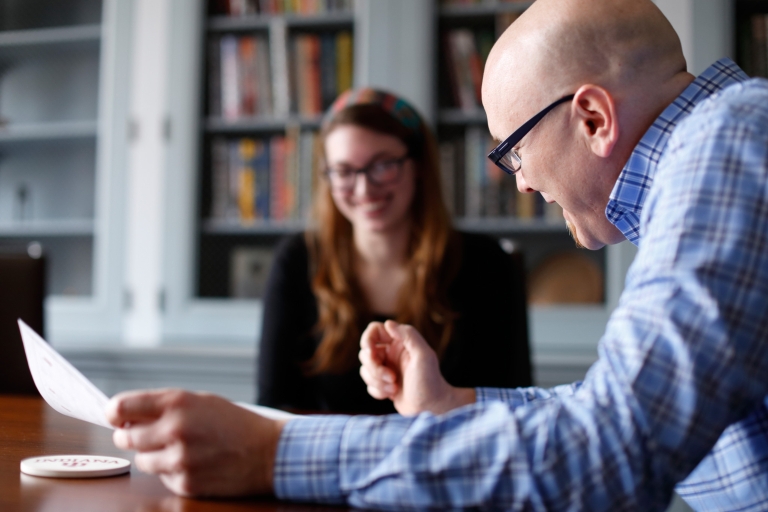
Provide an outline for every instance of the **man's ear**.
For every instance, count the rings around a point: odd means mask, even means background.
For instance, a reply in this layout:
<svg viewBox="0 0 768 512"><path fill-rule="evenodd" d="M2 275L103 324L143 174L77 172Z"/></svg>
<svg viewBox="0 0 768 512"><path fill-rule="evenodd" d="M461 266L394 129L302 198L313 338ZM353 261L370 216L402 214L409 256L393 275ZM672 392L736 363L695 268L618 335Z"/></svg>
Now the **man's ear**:
<svg viewBox="0 0 768 512"><path fill-rule="evenodd" d="M589 84L581 86L575 94L572 103L572 113L579 122L579 131L586 141L594 154L605 159L610 156L617 142L619 134L618 119L614 101L609 92L601 87Z"/></svg>

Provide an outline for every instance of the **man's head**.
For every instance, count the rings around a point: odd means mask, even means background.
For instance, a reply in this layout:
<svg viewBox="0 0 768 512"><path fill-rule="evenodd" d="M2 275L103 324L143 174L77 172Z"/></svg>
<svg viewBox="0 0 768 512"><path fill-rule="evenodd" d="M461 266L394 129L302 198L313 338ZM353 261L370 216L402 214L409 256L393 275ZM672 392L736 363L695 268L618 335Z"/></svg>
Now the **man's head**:
<svg viewBox="0 0 768 512"><path fill-rule="evenodd" d="M638 141L665 107L677 97L693 78L688 74L679 39L667 20L650 0L537 0L500 38L491 51L485 69L482 94L491 134L498 140L503 140L549 104L572 93L573 99L555 107L515 146L523 166L516 175L519 189L523 192L540 191L547 201L556 201L563 207L566 220L576 240L591 250L623 240L623 235L605 218L605 208L616 179Z"/></svg>

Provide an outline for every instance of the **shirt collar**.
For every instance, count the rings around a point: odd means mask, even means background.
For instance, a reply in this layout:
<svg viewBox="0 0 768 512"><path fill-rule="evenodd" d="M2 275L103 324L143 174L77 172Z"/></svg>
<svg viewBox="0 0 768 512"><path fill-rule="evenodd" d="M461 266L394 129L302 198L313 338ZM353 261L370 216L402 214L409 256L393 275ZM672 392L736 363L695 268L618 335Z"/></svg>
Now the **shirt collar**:
<svg viewBox="0 0 768 512"><path fill-rule="evenodd" d="M619 229L630 242L639 246L640 236L640 215L663 151L671 134L679 122L689 115L695 106L715 93L733 84L744 81L749 78L732 60L725 58L714 63L701 74L661 113L638 143L620 174L611 194L606 210L606 218Z"/></svg>

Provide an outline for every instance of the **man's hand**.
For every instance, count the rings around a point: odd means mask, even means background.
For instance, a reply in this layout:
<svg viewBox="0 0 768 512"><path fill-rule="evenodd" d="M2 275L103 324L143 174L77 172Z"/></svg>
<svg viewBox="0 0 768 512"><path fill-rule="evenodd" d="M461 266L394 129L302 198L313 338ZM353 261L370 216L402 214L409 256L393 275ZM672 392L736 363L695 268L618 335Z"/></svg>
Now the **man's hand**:
<svg viewBox="0 0 768 512"><path fill-rule="evenodd" d="M440 414L475 401L475 390L466 388L456 388L447 383L441 375L437 356L416 329L409 325L399 324L392 320L385 323L371 322L362 336L359 357L362 364L360 371L361 376L367 385L369 394L376 399L391 399L399 413L405 415L415 415L424 411Z"/></svg>
<svg viewBox="0 0 768 512"><path fill-rule="evenodd" d="M246 410L222 398L209 394L193 393L177 390L122 392L111 399L106 408L107 419L117 428L112 437L117 448L139 451L134 458L137 468L145 472L159 475L162 482L174 493L184 496L237 496L272 493L273 489L273 469L280 433L285 422L268 419Z"/></svg>

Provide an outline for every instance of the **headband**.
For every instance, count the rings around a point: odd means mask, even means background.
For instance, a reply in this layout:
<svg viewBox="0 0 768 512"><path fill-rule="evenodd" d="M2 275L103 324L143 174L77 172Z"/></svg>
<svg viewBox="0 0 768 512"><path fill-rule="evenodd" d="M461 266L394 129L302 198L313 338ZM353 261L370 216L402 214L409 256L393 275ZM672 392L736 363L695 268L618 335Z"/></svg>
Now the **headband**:
<svg viewBox="0 0 768 512"><path fill-rule="evenodd" d="M417 130L421 124L421 118L414 108L405 100L389 93L371 88L349 89L343 93L335 100L326 113L322 123L324 127L330 123L335 115L346 108L358 105L377 105L407 128L411 130Z"/></svg>

